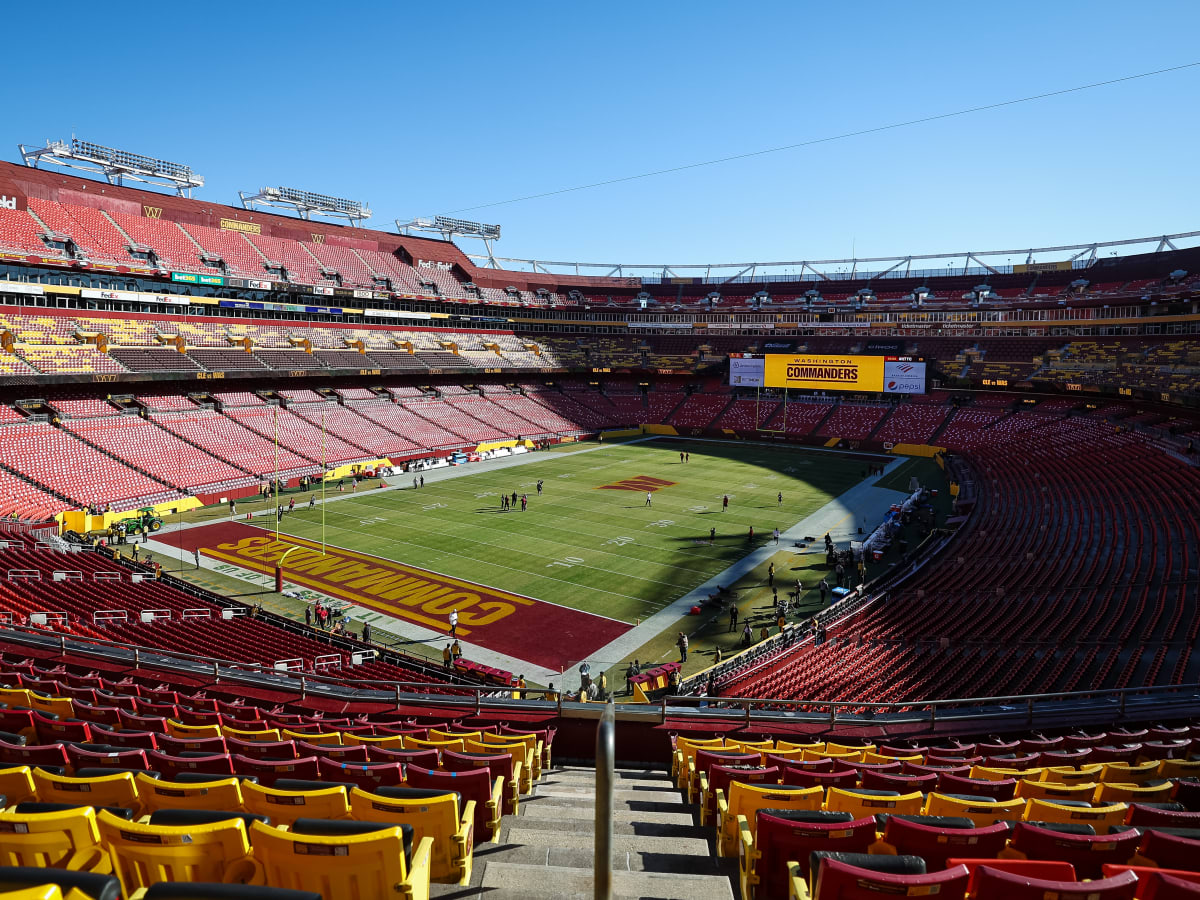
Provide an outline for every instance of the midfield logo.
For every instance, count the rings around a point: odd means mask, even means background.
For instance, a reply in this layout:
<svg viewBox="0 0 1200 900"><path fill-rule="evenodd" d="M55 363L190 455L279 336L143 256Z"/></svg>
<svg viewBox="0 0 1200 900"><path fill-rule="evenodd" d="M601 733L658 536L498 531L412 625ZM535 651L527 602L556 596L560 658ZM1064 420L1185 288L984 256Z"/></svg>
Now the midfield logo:
<svg viewBox="0 0 1200 900"><path fill-rule="evenodd" d="M600 486L596 489L624 490L653 493L670 486L675 486L675 482L648 476L641 475L633 478L622 480L612 484Z"/></svg>

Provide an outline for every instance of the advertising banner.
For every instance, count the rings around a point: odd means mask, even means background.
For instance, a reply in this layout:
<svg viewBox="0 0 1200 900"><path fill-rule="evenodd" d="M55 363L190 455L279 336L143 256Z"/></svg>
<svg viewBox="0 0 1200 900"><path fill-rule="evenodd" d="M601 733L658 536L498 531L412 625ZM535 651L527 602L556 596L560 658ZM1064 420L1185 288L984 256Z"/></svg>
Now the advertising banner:
<svg viewBox="0 0 1200 900"><path fill-rule="evenodd" d="M736 387L764 387L764 376L765 358L761 357L755 358L743 358L731 355L730 362L730 385Z"/></svg>
<svg viewBox="0 0 1200 900"><path fill-rule="evenodd" d="M884 357L856 356L794 355L780 354L765 357L764 384L768 387L808 390L881 391L883 382Z"/></svg>
<svg viewBox="0 0 1200 900"><path fill-rule="evenodd" d="M894 361L886 361L884 369L883 393L924 394L926 389L926 364L922 362Z"/></svg>

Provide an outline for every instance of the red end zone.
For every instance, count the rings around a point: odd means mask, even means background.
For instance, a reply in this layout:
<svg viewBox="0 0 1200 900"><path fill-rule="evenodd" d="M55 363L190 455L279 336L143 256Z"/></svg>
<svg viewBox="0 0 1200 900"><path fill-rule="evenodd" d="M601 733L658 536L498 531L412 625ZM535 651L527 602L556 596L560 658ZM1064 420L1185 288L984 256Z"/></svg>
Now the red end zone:
<svg viewBox="0 0 1200 900"><path fill-rule="evenodd" d="M448 632L448 615L453 608L459 611L458 635L473 644L550 669L568 668L631 629L630 625L566 607L464 581L381 558L328 545L322 556L319 543L283 534L277 544L271 531L236 522L223 522L156 537L159 541L191 551L198 548L203 555L263 574L271 574L286 552L282 567L285 580L357 605L441 632Z"/></svg>

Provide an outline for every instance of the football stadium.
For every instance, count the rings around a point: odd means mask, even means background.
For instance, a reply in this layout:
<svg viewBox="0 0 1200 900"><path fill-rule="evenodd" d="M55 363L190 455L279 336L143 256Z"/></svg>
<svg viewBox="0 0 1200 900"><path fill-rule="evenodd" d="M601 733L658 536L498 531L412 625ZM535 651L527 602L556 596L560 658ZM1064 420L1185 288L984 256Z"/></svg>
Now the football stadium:
<svg viewBox="0 0 1200 900"><path fill-rule="evenodd" d="M945 250L916 216L896 254L689 265L590 262L585 200L550 228L573 228L581 262L498 256L503 226L451 213L380 221L366 201L287 186L237 192L194 159L162 110L162 150L99 134L20 144L0 165L0 898L90 900L342 900L555 897L816 900L935 895L942 900L1180 900L1200 897L1200 234L1124 232L1120 216L1022 249ZM458 156L434 171L364 160L378 182L430 179L449 197ZM333 161L309 174L316 189L342 175ZM429 111L409 119L412 137L434 134ZM1195 81L1165 64L1147 77ZM666 169L571 190L663 176ZM218 163L236 173L238 149Z"/></svg>

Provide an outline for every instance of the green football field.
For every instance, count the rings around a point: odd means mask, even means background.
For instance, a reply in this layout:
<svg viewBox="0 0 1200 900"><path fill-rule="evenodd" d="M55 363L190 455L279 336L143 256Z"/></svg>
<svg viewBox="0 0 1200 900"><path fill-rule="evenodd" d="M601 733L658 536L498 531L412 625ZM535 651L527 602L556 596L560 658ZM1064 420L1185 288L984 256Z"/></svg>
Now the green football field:
<svg viewBox="0 0 1200 900"><path fill-rule="evenodd" d="M331 544L627 622L647 617L720 572L768 538L773 528L787 529L859 481L864 463L805 449L661 440L645 443L608 445L586 452L543 453L523 465L427 483L425 488L361 493L325 505L325 540ZM321 507L306 509L300 494L296 511L285 517L280 531L309 540L321 540ZM500 511L500 494L529 495L528 510ZM653 493L652 506L646 507L646 490L639 477L668 482ZM691 462L682 465L678 453L687 448ZM730 508L722 513L722 495L730 496ZM543 496L536 495L537 480L544 480ZM747 541L750 525L755 529L755 543ZM628 481L630 489L605 488ZM709 544L709 529L716 528L716 541Z"/></svg>

